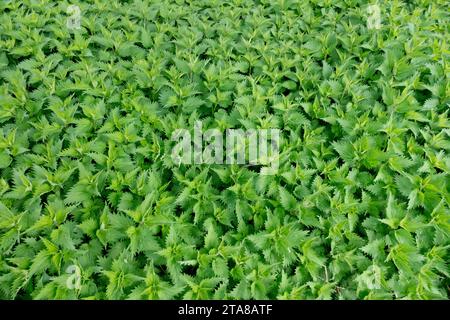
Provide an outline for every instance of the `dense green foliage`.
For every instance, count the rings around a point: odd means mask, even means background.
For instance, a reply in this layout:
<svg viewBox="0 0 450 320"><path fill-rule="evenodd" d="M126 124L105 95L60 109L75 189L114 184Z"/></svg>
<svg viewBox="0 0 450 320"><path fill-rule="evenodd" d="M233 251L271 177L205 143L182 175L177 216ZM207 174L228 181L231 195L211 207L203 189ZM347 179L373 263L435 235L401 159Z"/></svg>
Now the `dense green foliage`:
<svg viewBox="0 0 450 320"><path fill-rule="evenodd" d="M380 1L381 29L367 29L369 1L345 0L197 0L79 1L82 29L67 29L67 2L45 0L1 1L0 6L0 299L169 299L174 298L217 299L448 299L450 282L450 170L449 1L443 0ZM192 129L200 118L205 128L279 128L281 132L280 169L276 175L260 175L258 165L175 165L171 158L171 133L178 128ZM71 266L80 269L81 286L70 287Z"/></svg>

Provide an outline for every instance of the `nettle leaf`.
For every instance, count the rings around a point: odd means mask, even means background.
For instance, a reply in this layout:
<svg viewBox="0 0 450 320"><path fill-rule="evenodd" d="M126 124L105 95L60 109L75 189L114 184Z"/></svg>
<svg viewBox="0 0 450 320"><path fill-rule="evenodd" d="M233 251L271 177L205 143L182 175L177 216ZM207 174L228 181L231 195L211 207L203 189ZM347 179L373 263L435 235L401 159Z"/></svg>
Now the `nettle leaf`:
<svg viewBox="0 0 450 320"><path fill-rule="evenodd" d="M352 162L354 158L354 152L352 144L348 141L340 141L342 142L337 142L333 143L333 146L343 160L347 162Z"/></svg>
<svg viewBox="0 0 450 320"><path fill-rule="evenodd" d="M89 190L88 187L81 185L76 185L69 190L64 201L67 204L72 204L81 202L88 201L91 199L91 195Z"/></svg>
<svg viewBox="0 0 450 320"><path fill-rule="evenodd" d="M386 210L386 218L382 219L380 219L380 221L388 225L393 229L397 229L400 224L406 213L405 212L396 202L394 197L391 193L388 198L388 200Z"/></svg>
<svg viewBox="0 0 450 320"><path fill-rule="evenodd" d="M284 209L288 210L289 211L294 209L297 203L297 201L294 196L289 193L285 188L280 186L279 189L280 202Z"/></svg>
<svg viewBox="0 0 450 320"><path fill-rule="evenodd" d="M0 169L7 168L11 163L13 159L11 157L6 151L1 151L0 154Z"/></svg>
<svg viewBox="0 0 450 320"><path fill-rule="evenodd" d="M410 276L414 276L414 272L418 270L422 264L424 257L419 253L418 249L413 246L406 244L398 244L391 248L390 247L390 251L387 257L387 262L392 260L401 273L403 272Z"/></svg>
<svg viewBox="0 0 450 320"><path fill-rule="evenodd" d="M376 239L378 240L373 240L371 241L365 246L361 248L362 251L377 260L382 260L385 256L385 250L386 244L384 239Z"/></svg>

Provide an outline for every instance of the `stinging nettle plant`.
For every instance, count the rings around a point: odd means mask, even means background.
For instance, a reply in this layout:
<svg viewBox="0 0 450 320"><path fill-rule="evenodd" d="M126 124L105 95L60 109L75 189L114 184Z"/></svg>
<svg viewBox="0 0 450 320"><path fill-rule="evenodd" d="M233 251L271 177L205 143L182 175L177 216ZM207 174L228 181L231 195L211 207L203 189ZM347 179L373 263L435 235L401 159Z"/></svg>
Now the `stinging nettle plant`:
<svg viewBox="0 0 450 320"><path fill-rule="evenodd" d="M247 1L91 0L78 3L24 0L0 2L0 299L448 299L450 291L450 121L448 0L385 1L323 0ZM173 156L177 133L186 133L189 162ZM235 140L227 139L226 132L233 133Z"/></svg>

